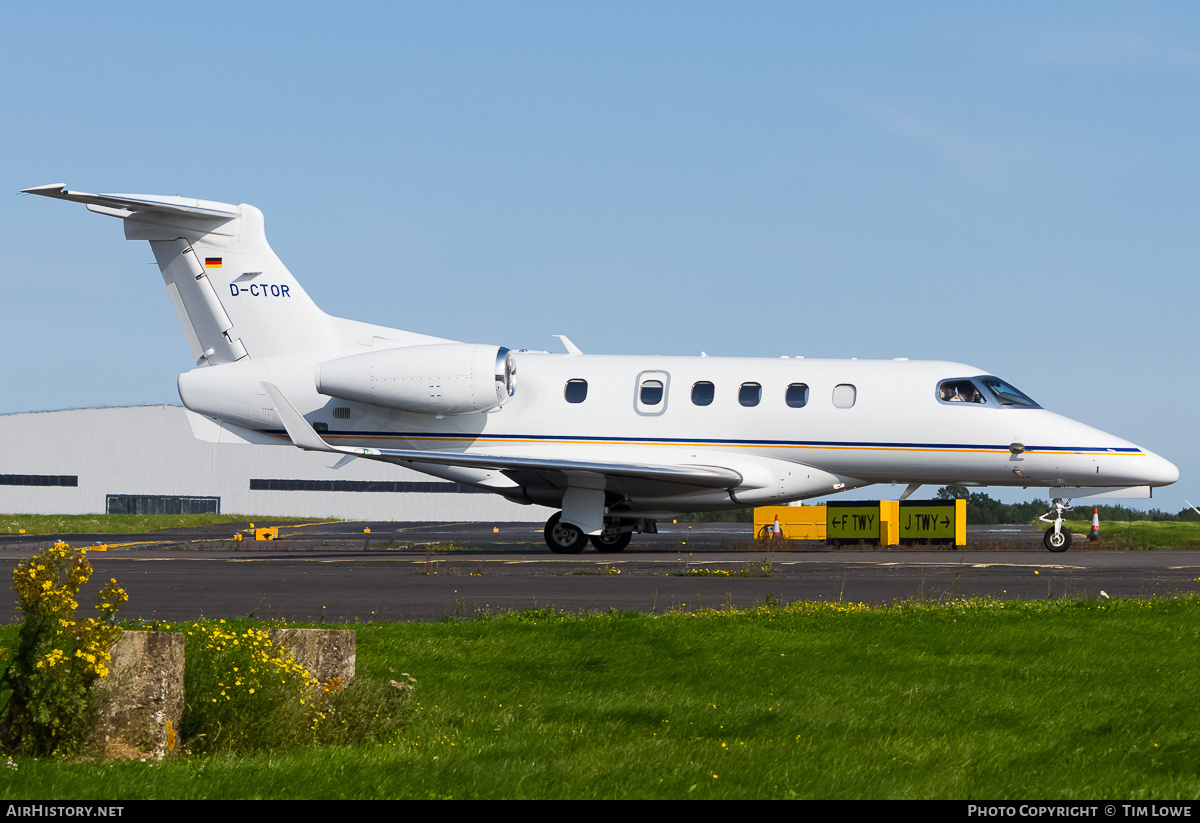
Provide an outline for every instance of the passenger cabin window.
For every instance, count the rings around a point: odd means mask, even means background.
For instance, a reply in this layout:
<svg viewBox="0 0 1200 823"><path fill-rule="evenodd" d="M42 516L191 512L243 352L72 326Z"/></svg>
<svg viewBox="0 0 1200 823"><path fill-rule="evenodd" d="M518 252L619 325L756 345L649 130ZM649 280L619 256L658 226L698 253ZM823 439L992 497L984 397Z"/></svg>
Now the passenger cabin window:
<svg viewBox="0 0 1200 823"><path fill-rule="evenodd" d="M938 388L938 397L942 402L953 403L967 403L982 404L986 402L985 398L975 385L973 381L965 379L945 380Z"/></svg>
<svg viewBox="0 0 1200 823"><path fill-rule="evenodd" d="M787 406L794 408L799 408L805 406L808 401L809 390L807 384L790 384L787 388L785 397Z"/></svg>
<svg viewBox="0 0 1200 823"><path fill-rule="evenodd" d="M565 386L565 398L567 402L575 404L581 403L586 399L588 388L587 380L582 379L570 379Z"/></svg>
<svg viewBox="0 0 1200 823"><path fill-rule="evenodd" d="M856 401L856 387L851 384L840 384L834 387L833 396L833 404L836 408L847 409L853 407Z"/></svg>
<svg viewBox="0 0 1200 823"><path fill-rule="evenodd" d="M750 407L757 406L761 400L762 388L760 384L756 383L743 383L739 390L739 403L743 406Z"/></svg>
<svg viewBox="0 0 1200 823"><path fill-rule="evenodd" d="M644 371L639 374L636 382L635 409L639 414L648 415L660 415L665 411L667 404L667 394L669 386L669 376L666 372L656 371Z"/></svg>
<svg viewBox="0 0 1200 823"><path fill-rule="evenodd" d="M710 404L717 393L717 388L711 383L701 382L692 386L692 402L699 406L706 406Z"/></svg>
<svg viewBox="0 0 1200 823"><path fill-rule="evenodd" d="M661 380L646 380L641 384L640 395L640 402L646 406L655 406L662 402L664 391L664 386Z"/></svg>

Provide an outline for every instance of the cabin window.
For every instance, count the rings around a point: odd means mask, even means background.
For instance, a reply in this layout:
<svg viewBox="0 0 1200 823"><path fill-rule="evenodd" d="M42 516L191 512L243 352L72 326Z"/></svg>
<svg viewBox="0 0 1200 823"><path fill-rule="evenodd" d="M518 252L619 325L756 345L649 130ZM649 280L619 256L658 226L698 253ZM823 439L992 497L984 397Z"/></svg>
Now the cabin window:
<svg viewBox="0 0 1200 823"><path fill-rule="evenodd" d="M650 379L642 382L640 390L640 403L646 406L656 406L662 402L664 391L663 381Z"/></svg>
<svg viewBox="0 0 1200 823"><path fill-rule="evenodd" d="M986 402L984 395L980 392L974 382L968 379L945 380L938 386L938 397L942 402L953 403L965 403L982 404Z"/></svg>
<svg viewBox="0 0 1200 823"><path fill-rule="evenodd" d="M586 399L588 388L587 380L582 379L571 379L566 383L565 390L565 398L567 402L575 404L581 403Z"/></svg>
<svg viewBox="0 0 1200 823"><path fill-rule="evenodd" d="M809 389L806 384L798 383L788 385L786 392L785 398L787 406L794 408L799 408L805 406L808 401Z"/></svg>
<svg viewBox="0 0 1200 823"><path fill-rule="evenodd" d="M656 371L643 371L638 376L635 391L635 409L639 414L648 415L660 415L665 411L667 404L667 396L669 385L669 376L666 372Z"/></svg>
<svg viewBox="0 0 1200 823"><path fill-rule="evenodd" d="M833 396L833 405L837 408L847 409L853 407L856 401L856 387L851 384L840 384L834 387Z"/></svg>
<svg viewBox="0 0 1200 823"><path fill-rule="evenodd" d="M739 390L739 403L743 406L750 407L757 406L761 399L762 389L761 384L755 383L743 383Z"/></svg>
<svg viewBox="0 0 1200 823"><path fill-rule="evenodd" d="M694 384L692 391L692 401L695 405L702 406L706 406L711 404L715 396L715 387L713 383L701 381Z"/></svg>

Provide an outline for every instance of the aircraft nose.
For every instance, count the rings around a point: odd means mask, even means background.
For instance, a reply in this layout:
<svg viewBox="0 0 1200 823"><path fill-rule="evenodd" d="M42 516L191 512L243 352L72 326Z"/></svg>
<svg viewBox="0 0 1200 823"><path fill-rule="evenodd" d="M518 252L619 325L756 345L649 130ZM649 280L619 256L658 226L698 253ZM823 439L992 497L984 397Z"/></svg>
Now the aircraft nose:
<svg viewBox="0 0 1200 823"><path fill-rule="evenodd" d="M1145 479L1145 482L1152 486L1165 486L1175 483L1179 477L1179 470L1174 464L1159 455L1146 451L1144 462L1139 471Z"/></svg>

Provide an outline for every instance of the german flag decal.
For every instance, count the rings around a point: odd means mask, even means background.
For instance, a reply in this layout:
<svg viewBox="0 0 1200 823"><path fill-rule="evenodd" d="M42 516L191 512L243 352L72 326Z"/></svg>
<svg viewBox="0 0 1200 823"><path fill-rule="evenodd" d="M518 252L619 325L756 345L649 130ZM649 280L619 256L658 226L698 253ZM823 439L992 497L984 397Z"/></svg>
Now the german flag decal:
<svg viewBox="0 0 1200 823"><path fill-rule="evenodd" d="M205 257L205 269L218 269L222 268L222 257Z"/></svg>

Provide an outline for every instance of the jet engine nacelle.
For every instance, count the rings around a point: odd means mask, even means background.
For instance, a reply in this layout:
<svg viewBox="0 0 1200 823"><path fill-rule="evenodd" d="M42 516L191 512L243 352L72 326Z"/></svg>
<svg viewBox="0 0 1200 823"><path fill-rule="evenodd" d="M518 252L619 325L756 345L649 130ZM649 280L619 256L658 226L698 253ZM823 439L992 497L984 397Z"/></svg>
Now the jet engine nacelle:
<svg viewBox="0 0 1200 823"><path fill-rule="evenodd" d="M515 361L509 349L490 345L453 343L392 348L352 355L321 363L317 366L315 379L317 392L325 395L414 413L440 415L460 415L493 411L503 405L515 391Z"/></svg>

